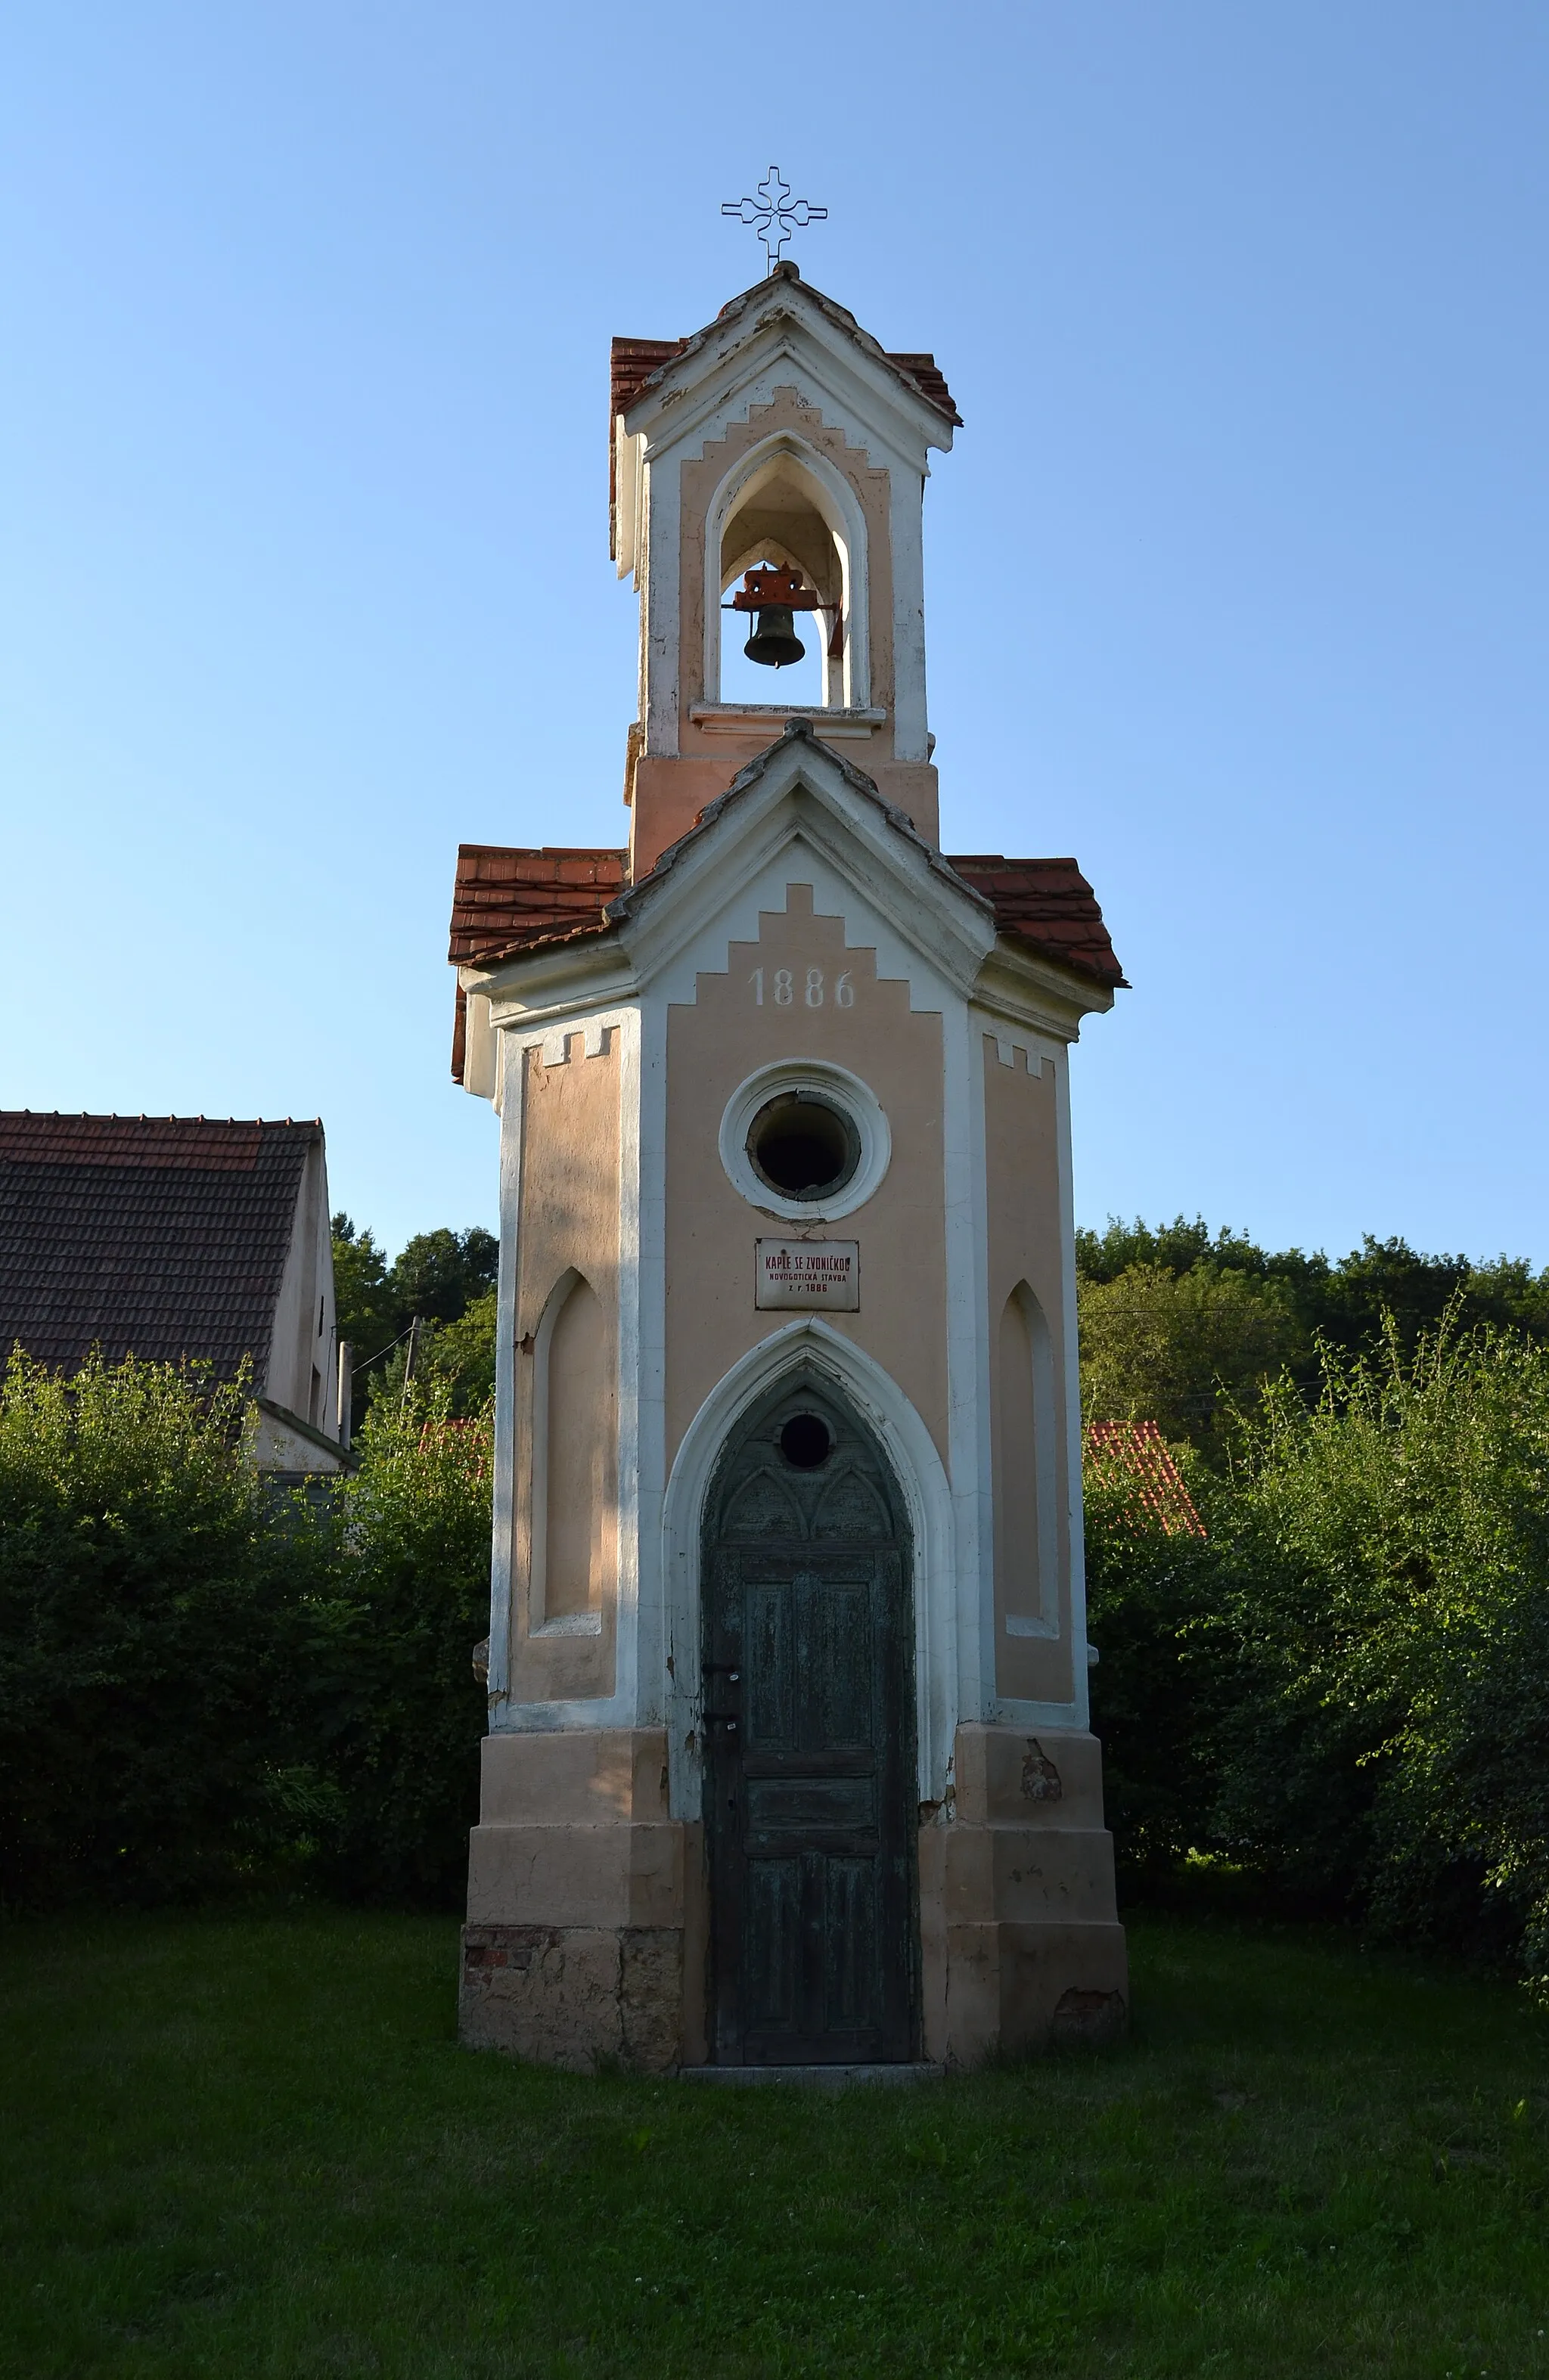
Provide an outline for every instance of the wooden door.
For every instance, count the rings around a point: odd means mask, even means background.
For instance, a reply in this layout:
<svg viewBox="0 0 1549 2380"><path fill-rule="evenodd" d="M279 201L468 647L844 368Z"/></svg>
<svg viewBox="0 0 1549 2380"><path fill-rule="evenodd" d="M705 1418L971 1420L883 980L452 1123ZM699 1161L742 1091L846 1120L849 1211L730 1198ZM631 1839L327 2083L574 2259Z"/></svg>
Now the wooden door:
<svg viewBox="0 0 1549 2380"><path fill-rule="evenodd" d="M915 1763L909 1541L895 1482L869 1434L831 1393L787 1392L744 1426L724 1456L710 1501L704 1547L706 1808L712 1896L712 2045L716 2062L757 2064L897 2061L916 2055Z"/></svg>

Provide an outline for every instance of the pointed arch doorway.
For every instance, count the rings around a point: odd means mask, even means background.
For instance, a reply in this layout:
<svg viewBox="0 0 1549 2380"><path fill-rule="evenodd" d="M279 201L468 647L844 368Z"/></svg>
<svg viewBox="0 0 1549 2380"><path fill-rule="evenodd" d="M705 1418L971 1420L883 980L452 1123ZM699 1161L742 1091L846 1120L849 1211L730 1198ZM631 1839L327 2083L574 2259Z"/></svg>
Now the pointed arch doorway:
<svg viewBox="0 0 1549 2380"><path fill-rule="evenodd" d="M705 1831L711 1890L710 2045L714 2062L737 2065L896 2062L918 2057L919 2022L912 1548L903 1500L884 1453L865 1424L831 1380L789 1377L738 1420L726 1442L706 1498L702 1562Z"/></svg>

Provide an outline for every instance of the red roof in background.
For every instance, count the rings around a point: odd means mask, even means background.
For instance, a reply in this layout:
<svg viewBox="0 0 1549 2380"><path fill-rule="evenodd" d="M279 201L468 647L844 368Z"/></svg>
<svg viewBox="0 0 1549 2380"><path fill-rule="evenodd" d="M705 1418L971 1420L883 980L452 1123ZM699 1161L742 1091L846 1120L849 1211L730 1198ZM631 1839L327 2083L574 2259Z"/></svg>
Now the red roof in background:
<svg viewBox="0 0 1549 2380"><path fill-rule="evenodd" d="M1124 987L1125 980L1093 892L1072 857L1017 858L995 855L945 855L948 868L993 904L999 931L1111 988Z"/></svg>
<svg viewBox="0 0 1549 2380"><path fill-rule="evenodd" d="M139 1168L193 1167L213 1171L250 1171L256 1165L265 1128L263 1122L195 1118L45 1113L28 1111L0 1111L0 1163L99 1165Z"/></svg>
<svg viewBox="0 0 1549 2380"><path fill-rule="evenodd" d="M1129 1488L1131 1502L1160 1522L1165 1532L1205 1537L1206 1532L1156 1421L1104 1421L1089 1424L1084 1435L1087 1468L1105 1484Z"/></svg>

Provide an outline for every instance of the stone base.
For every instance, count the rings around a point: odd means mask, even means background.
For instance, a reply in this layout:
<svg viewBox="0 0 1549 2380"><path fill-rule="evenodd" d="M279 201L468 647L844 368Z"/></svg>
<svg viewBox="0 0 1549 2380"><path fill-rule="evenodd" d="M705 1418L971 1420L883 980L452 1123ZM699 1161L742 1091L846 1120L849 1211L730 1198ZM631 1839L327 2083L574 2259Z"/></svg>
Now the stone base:
<svg viewBox="0 0 1549 2380"><path fill-rule="evenodd" d="M464 1934L459 2028L465 2044L585 2071L607 2061L654 2072L705 2064L708 1913L700 1824L670 1817L664 1730L505 1733L485 1739L481 1824L471 1835L468 1922ZM1115 1908L1111 1839L1102 1825L1099 1743L1091 1736L963 1725L957 1732L952 1793L919 1836L923 2059L946 2068L1053 2047L1099 2046L1121 2037L1128 2018L1125 1938Z"/></svg>
<svg viewBox="0 0 1549 2380"><path fill-rule="evenodd" d="M613 2060L636 2070L664 2071L702 2056L703 1947L697 1828L668 1817L665 1734L659 1729L492 1734L483 1743L481 1820L470 1838L468 1924L464 1930L458 2032L465 2044L581 2071Z"/></svg>
<svg viewBox="0 0 1549 2380"><path fill-rule="evenodd" d="M964 1725L957 1730L952 1803L921 1835L921 1902L925 2054L953 2066L1055 2047L1101 2046L1121 2038L1128 2025L1128 1983L1124 1933L1116 1919L1111 1838L1102 1825L1100 1746L1092 1736Z"/></svg>
<svg viewBox="0 0 1549 2380"><path fill-rule="evenodd" d="M681 1929L548 1927L539 1925L470 1925L463 1928L459 2035L465 2046L514 2053L535 2062L586 2071L611 2063L650 2071L672 2070L678 2065L683 2008L683 1937Z"/></svg>

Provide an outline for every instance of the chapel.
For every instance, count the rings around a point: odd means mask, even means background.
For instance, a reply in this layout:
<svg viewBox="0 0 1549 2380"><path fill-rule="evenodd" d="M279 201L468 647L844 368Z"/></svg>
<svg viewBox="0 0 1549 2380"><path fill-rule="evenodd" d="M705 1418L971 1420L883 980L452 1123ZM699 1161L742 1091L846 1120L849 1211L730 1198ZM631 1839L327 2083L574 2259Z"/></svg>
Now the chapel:
<svg viewBox="0 0 1549 2380"><path fill-rule="evenodd" d="M472 1834L460 2001L463 2040L559 2064L687 2071L963 2065L995 2052L1116 2037L1127 2022L1127 1968L1088 1704L1068 1063L1083 1016L1108 1010L1123 979L1093 893L1072 858L945 854L926 697L922 508L931 452L949 451L960 418L931 354L889 351L784 261L690 337L613 343L609 443L612 555L640 600L639 698L625 747L628 843L616 848L463 846L454 892L455 1075L500 1114L500 1262L494 1560L481 1817Z"/></svg>

